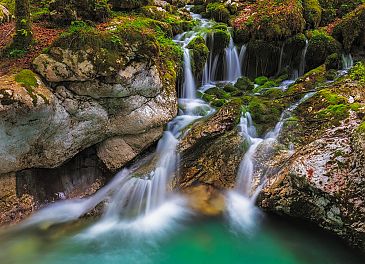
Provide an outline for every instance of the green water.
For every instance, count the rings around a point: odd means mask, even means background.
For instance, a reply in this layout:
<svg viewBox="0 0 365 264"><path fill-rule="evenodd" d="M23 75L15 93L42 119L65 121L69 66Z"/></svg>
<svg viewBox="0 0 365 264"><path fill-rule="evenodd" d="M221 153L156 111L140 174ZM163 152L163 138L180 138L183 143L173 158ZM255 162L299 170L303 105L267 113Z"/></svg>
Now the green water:
<svg viewBox="0 0 365 264"><path fill-rule="evenodd" d="M249 236L232 232L223 220L200 220L178 227L170 234L163 234L157 237L137 236L115 232L94 238L81 238L76 234L83 233L82 229L77 231L60 233L64 228L42 231L23 231L0 237L0 263L5 264L25 263L30 264L52 264L75 263L79 264L94 263L126 263L197 264L234 263L285 264L342 263L346 264L365 263L365 258L357 252L350 249L337 239L315 228L310 228L301 224L289 222L283 219L271 218L265 220L256 234Z"/></svg>

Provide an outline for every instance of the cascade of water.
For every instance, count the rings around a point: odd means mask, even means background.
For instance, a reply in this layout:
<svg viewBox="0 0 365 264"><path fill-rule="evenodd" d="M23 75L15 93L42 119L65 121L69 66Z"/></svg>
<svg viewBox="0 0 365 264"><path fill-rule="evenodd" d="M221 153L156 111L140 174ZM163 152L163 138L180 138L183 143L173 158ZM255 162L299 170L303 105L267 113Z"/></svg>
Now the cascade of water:
<svg viewBox="0 0 365 264"><path fill-rule="evenodd" d="M345 70L347 70L353 67L354 63L353 59L351 54L342 54L342 68Z"/></svg>
<svg viewBox="0 0 365 264"><path fill-rule="evenodd" d="M265 179L259 179L261 183L256 184L254 180L255 168L255 156L260 145L263 144L269 144L269 147L277 139L282 129L285 120L290 117L292 111L296 109L300 104L312 96L315 93L308 93L300 100L291 106L283 112L279 121L273 130L266 134L264 138L257 137L256 130L249 112L242 116L238 127L242 136L249 146L249 147L241 161L238 172L236 186L235 190L229 192L226 198L228 218L234 228L235 228L246 233L252 232L255 227L255 219L260 215L254 204L257 196L263 186ZM255 191L253 188L257 186Z"/></svg>
<svg viewBox="0 0 365 264"><path fill-rule="evenodd" d="M84 199L61 201L38 212L26 222L25 226L41 224L45 222L49 224L66 222L79 218L102 202L107 201L107 206L101 220L88 230L93 234L97 234L117 228L141 228L141 223L148 228L153 226L158 229L159 224L168 223L166 217L172 219L181 218L186 212L184 200L168 190L168 184L177 171L178 160L177 147L182 129L195 120L201 118L202 113L209 115L214 110L202 101L196 98L196 87L194 77L192 73L190 52L187 47L190 41L196 36L202 27L211 26L208 22L197 15L193 16L200 24L196 30L186 32L175 37L175 42L181 46L184 52L184 70L183 97L179 99L181 109L179 115L168 124L167 128L158 144L156 152L136 164L129 169L125 169L116 175L114 179L92 196ZM218 59L214 58L212 68L216 67ZM162 229L167 227L161 225Z"/></svg>
<svg viewBox="0 0 365 264"><path fill-rule="evenodd" d="M210 33L209 37L208 38L209 40L208 47L210 51L207 62L206 63L204 68L202 82L202 86L206 85L211 84L216 80L217 67L219 58L219 54L214 54L214 34Z"/></svg>
<svg viewBox="0 0 365 264"><path fill-rule="evenodd" d="M195 99L196 97L196 87L194 77L192 72L190 50L186 48L184 48L184 72L183 93L184 98L191 99Z"/></svg>
<svg viewBox="0 0 365 264"><path fill-rule="evenodd" d="M228 81L233 82L237 80L241 75L241 65L238 53L232 37L230 39L229 45L225 50L225 80Z"/></svg>
<svg viewBox="0 0 365 264"><path fill-rule="evenodd" d="M301 57L298 73L299 73L299 76L303 76L305 72L306 62L306 60L305 60L308 47L308 40L306 39L305 47L304 47L302 52Z"/></svg>
<svg viewBox="0 0 365 264"><path fill-rule="evenodd" d="M247 49L247 45L245 44L243 45L242 46L240 50L239 57L239 62L241 69L241 74L243 77L244 73L244 62L246 54Z"/></svg>

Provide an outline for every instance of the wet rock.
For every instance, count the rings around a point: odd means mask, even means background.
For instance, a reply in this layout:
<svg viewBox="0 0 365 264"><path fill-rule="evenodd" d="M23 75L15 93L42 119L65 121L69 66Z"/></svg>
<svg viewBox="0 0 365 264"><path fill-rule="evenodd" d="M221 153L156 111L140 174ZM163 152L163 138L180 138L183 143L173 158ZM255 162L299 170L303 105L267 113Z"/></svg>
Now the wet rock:
<svg viewBox="0 0 365 264"><path fill-rule="evenodd" d="M222 206L223 202L222 194L225 190L233 187L235 182L238 166L244 153L243 140L236 128L240 114L240 107L236 104L232 103L224 106L216 113L210 117L195 124L182 139L179 148L181 155L181 159L179 175L175 180L174 186L180 189L189 196L192 203L192 207L207 215L218 214L222 212Z"/></svg>
<svg viewBox="0 0 365 264"><path fill-rule="evenodd" d="M258 199L259 206L269 211L288 216L306 219L340 236L353 246L365 250L365 202L363 192L365 185L365 172L364 163L365 147L363 139L365 135L360 124L363 115L364 105L364 90L361 84L346 78L332 84L327 89L321 91L299 107L295 112L295 120L285 125L279 140L287 145L290 141L294 142L296 151L292 153L280 151L273 155L269 180ZM335 108L342 108L338 113L330 112ZM356 101L357 107L350 107Z"/></svg>
<svg viewBox="0 0 365 264"><path fill-rule="evenodd" d="M163 131L163 127L152 129L146 133L135 135L128 135L121 137L115 137L108 139L104 141L98 146L98 150L97 155L103 162L110 171L115 171L123 167L140 153L151 145L159 139Z"/></svg>

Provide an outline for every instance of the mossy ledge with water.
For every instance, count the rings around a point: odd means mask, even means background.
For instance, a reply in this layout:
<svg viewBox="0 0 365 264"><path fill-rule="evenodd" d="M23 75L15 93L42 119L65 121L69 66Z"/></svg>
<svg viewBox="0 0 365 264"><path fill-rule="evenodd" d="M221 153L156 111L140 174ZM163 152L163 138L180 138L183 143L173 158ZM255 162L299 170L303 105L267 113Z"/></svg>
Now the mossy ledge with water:
<svg viewBox="0 0 365 264"><path fill-rule="evenodd" d="M260 229L258 218L265 212L305 220L335 235L360 252L365 251L364 185L365 179L365 58L364 1L272 0L268 1L140 0L95 0L89 1L55 0L51 1L30 1L31 19L33 23L33 43L23 50L15 49L7 35L0 51L0 221L8 237L12 225L30 234L36 230L47 235L53 230L65 230L74 223L88 222L87 227L77 231L81 236L86 234L108 235L121 232L128 241L129 229L152 237L190 221L197 221L196 216L215 217L225 216L224 221L238 234L248 238ZM15 0L0 0L0 27L9 28ZM42 32L56 32L49 44L39 48ZM3 251L5 256L18 246L16 242ZM292 259L287 263L303 263Z"/></svg>

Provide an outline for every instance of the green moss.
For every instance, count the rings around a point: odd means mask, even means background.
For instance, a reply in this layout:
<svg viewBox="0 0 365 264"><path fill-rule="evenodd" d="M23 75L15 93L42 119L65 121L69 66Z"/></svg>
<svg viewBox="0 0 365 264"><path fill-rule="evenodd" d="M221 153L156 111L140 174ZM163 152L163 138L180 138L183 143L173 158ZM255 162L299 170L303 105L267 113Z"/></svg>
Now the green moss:
<svg viewBox="0 0 365 264"><path fill-rule="evenodd" d="M362 33L364 32L365 16L365 4L361 5L353 11L346 15L341 21L341 22L336 25L333 31L333 36L343 44L345 51L349 53L356 41L361 38Z"/></svg>
<svg viewBox="0 0 365 264"><path fill-rule="evenodd" d="M274 100L265 100L256 96L250 98L247 107L247 111L249 111L255 123L257 128L260 135L266 132L270 129L273 128L280 118L281 113L283 109L282 105L278 101Z"/></svg>
<svg viewBox="0 0 365 264"><path fill-rule="evenodd" d="M336 125L339 121L344 119L348 117L349 113L349 106L344 104L338 104L336 105L331 105L329 106L325 109L318 112L318 117L321 118L328 119L332 119Z"/></svg>
<svg viewBox="0 0 365 264"><path fill-rule="evenodd" d="M234 21L234 26L236 31L240 30L240 36L247 39L274 40L278 40L287 38L303 31L305 25L305 21L303 17L301 1L293 0L258 0L256 1L248 1L241 7L241 11Z"/></svg>
<svg viewBox="0 0 365 264"><path fill-rule="evenodd" d="M195 75L196 76L202 73L203 70L209 54L209 50L205 43L205 41L203 37L199 36L197 36L188 44L187 49L191 49L192 55L192 68Z"/></svg>
<svg viewBox="0 0 365 264"><path fill-rule="evenodd" d="M216 99L212 101L211 104L212 106L217 107L221 107L227 102L223 99Z"/></svg>
<svg viewBox="0 0 365 264"><path fill-rule="evenodd" d="M345 104L347 101L346 97L339 95L327 89L325 89L320 91L319 90L319 95L320 95L325 98L328 103L332 105L343 104Z"/></svg>
<svg viewBox="0 0 365 264"><path fill-rule="evenodd" d="M338 53L333 53L327 57L325 61L325 65L327 70L334 69L340 69L342 62L340 57Z"/></svg>
<svg viewBox="0 0 365 264"><path fill-rule="evenodd" d="M209 3L206 7L206 13L208 17L213 19L218 22L228 23L229 22L230 14L229 10L224 6L226 5L219 3L215 2L213 3Z"/></svg>
<svg viewBox="0 0 365 264"><path fill-rule="evenodd" d="M225 85L223 89L225 89L223 90L230 93L235 92L239 90L236 88L236 86L235 88L233 84L229 83L230 84Z"/></svg>
<svg viewBox="0 0 365 264"><path fill-rule="evenodd" d="M254 83L247 77L240 77L234 85L234 87L242 91L250 91L254 89Z"/></svg>
<svg viewBox="0 0 365 264"><path fill-rule="evenodd" d="M198 14L201 14L205 12L206 11L206 7L203 5L195 5L191 8L191 12Z"/></svg>
<svg viewBox="0 0 365 264"><path fill-rule="evenodd" d="M306 55L306 60L307 68L312 69L317 67L324 63L327 57L335 53L340 54L341 52L341 44L336 40L325 32L323 31L315 30L308 33L309 38L310 38Z"/></svg>
<svg viewBox="0 0 365 264"><path fill-rule="evenodd" d="M362 62L357 62L354 67L351 68L349 72L349 76L352 80L357 81L358 81L362 84L365 85L365 64Z"/></svg>
<svg viewBox="0 0 365 264"><path fill-rule="evenodd" d="M205 92L205 93L209 95L213 95L215 97L219 99L228 99L232 96L230 94L226 92L222 89L218 87L214 87L209 89Z"/></svg>
<svg viewBox="0 0 365 264"><path fill-rule="evenodd" d="M356 130L358 133L365 135L365 122L362 122Z"/></svg>
<svg viewBox="0 0 365 264"><path fill-rule="evenodd" d="M38 84L37 79L35 74L30 70L24 69L26 70L22 70L17 74L15 76L15 81L23 85L24 87L29 88L34 88L38 87Z"/></svg>
<svg viewBox="0 0 365 264"><path fill-rule="evenodd" d="M319 25L321 20L322 10L318 0L303 0L304 16L305 19L307 24L307 28L317 28Z"/></svg>
<svg viewBox="0 0 365 264"><path fill-rule="evenodd" d="M260 77L255 78L255 81L254 79L255 84L261 85L265 84L268 80L268 78L264 76L260 76Z"/></svg>
<svg viewBox="0 0 365 264"><path fill-rule="evenodd" d="M284 94L285 93L281 90L276 88L272 88L267 90L266 90L262 95L269 98L273 98L271 99L282 97Z"/></svg>
<svg viewBox="0 0 365 264"><path fill-rule="evenodd" d="M209 38L214 38L214 48L213 52L216 54L224 51L224 49L228 47L230 40L230 34L227 29L217 28L213 28L209 35L208 36L208 43L212 40Z"/></svg>

